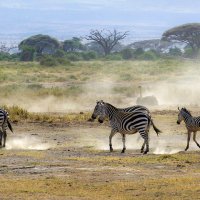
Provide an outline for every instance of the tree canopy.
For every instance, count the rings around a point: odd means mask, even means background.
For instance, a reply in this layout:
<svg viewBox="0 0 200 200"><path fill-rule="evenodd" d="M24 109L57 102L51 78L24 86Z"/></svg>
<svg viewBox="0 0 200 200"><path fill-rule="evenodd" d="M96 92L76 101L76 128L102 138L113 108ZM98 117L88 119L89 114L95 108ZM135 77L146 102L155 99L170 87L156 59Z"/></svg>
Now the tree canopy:
<svg viewBox="0 0 200 200"><path fill-rule="evenodd" d="M37 55L48 54L53 54L60 46L60 44L58 40L51 37L47 35L46 35L38 34L40 35L35 35L28 38L19 43L19 49L23 51L24 47L26 46L34 48Z"/></svg>
<svg viewBox="0 0 200 200"><path fill-rule="evenodd" d="M176 41L182 42L187 44L192 48L194 53L199 51L200 45L200 23L188 23L190 24L186 24L172 28L163 33L162 38L162 40L175 42Z"/></svg>
<svg viewBox="0 0 200 200"><path fill-rule="evenodd" d="M87 40L93 41L99 44L103 49L105 55L106 55L110 54L114 47L115 46L119 43L119 41L123 39L127 36L128 32L119 32L114 29L113 32L112 32L108 30L100 30L102 31L96 30L91 30L89 35L84 38Z"/></svg>
<svg viewBox="0 0 200 200"><path fill-rule="evenodd" d="M63 43L63 50L67 52L69 52L80 51L85 50L85 46L81 43L81 39L77 37L74 37L70 40L65 40Z"/></svg>

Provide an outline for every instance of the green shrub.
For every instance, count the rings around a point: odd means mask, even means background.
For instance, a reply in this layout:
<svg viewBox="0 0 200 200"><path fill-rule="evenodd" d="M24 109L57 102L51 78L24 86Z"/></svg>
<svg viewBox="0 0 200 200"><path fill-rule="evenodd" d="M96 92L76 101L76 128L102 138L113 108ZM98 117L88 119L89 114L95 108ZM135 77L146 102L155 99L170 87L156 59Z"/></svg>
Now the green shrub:
<svg viewBox="0 0 200 200"><path fill-rule="evenodd" d="M63 65L70 65L70 61L68 59L64 58L56 58L57 63Z"/></svg>
<svg viewBox="0 0 200 200"><path fill-rule="evenodd" d="M58 64L55 58L51 56L46 56L48 55L44 56L41 58L40 59L40 65L47 66L54 66L58 65Z"/></svg>
<svg viewBox="0 0 200 200"><path fill-rule="evenodd" d="M35 52L35 48L34 48L30 46L25 46L25 45L21 47L21 51L22 50L20 54L20 60L23 61L33 61L34 60Z"/></svg>
<svg viewBox="0 0 200 200"><path fill-rule="evenodd" d="M77 53L68 53L67 55L67 59L69 59L71 61L79 61L83 59L81 55Z"/></svg>
<svg viewBox="0 0 200 200"><path fill-rule="evenodd" d="M137 58L140 58L138 59L145 60L156 60L157 58L157 56L155 52L151 50L145 52Z"/></svg>
<svg viewBox="0 0 200 200"><path fill-rule="evenodd" d="M134 51L132 49L128 48L125 49L121 52L122 56L122 58L128 60L128 59L132 59L134 56Z"/></svg>
<svg viewBox="0 0 200 200"><path fill-rule="evenodd" d="M70 65L70 61L63 57L64 58L60 57L56 57L51 55L44 55L46 56L42 56L40 59L40 65L49 66L55 66L60 64L61 65Z"/></svg>
<svg viewBox="0 0 200 200"><path fill-rule="evenodd" d="M97 56L96 52L92 51L88 51L90 52L83 52L82 55L83 59L86 60L96 59L97 57Z"/></svg>
<svg viewBox="0 0 200 200"><path fill-rule="evenodd" d="M111 54L109 55L108 55L104 58L107 60L122 60L122 55L120 54Z"/></svg>
<svg viewBox="0 0 200 200"><path fill-rule="evenodd" d="M182 52L179 48L175 47L176 48L171 48L169 49L169 53L168 54L172 56L181 56L182 54Z"/></svg>
<svg viewBox="0 0 200 200"><path fill-rule="evenodd" d="M65 51L64 51L60 49L56 50L56 51L54 55L56 57L62 58L65 57L66 54Z"/></svg>

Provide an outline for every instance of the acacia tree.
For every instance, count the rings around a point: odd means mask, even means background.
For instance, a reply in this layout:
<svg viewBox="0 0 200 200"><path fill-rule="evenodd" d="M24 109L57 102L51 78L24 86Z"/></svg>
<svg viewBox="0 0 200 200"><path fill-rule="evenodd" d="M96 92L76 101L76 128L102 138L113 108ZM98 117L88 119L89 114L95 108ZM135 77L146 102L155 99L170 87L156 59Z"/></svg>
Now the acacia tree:
<svg viewBox="0 0 200 200"><path fill-rule="evenodd" d="M74 37L70 40L65 40L63 43L63 50L67 52L72 52L85 50L85 46L81 43L81 39L76 37Z"/></svg>
<svg viewBox="0 0 200 200"><path fill-rule="evenodd" d="M196 55L198 52L200 48L200 23L188 23L190 24L186 24L172 28L163 33L162 38L162 40L176 42L180 42L184 43L188 45L192 48L193 54L194 55Z"/></svg>
<svg viewBox="0 0 200 200"><path fill-rule="evenodd" d="M56 50L60 47L60 43L57 41L58 40L47 35L38 34L40 35L35 35L28 38L20 42L19 47L19 49L23 51L24 49L24 47L30 47L34 49L37 54L38 55L47 54L51 54L55 53Z"/></svg>
<svg viewBox="0 0 200 200"><path fill-rule="evenodd" d="M100 30L102 31L96 30L92 30L90 31L90 35L88 35L84 38L87 40L93 41L99 44L103 49L105 55L106 55L110 54L113 49L114 46L119 43L119 41L123 39L127 36L128 32L123 32L125 33L119 32L117 32L114 28L113 32L112 32L108 30Z"/></svg>

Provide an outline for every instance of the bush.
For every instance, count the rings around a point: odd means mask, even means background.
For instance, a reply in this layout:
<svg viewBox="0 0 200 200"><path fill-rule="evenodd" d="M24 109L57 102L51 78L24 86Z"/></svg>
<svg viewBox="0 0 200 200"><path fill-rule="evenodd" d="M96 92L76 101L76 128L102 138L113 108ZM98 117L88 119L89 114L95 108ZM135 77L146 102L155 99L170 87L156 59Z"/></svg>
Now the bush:
<svg viewBox="0 0 200 200"><path fill-rule="evenodd" d="M122 55L118 54L109 54L111 55L108 55L104 58L107 60L122 60Z"/></svg>
<svg viewBox="0 0 200 200"><path fill-rule="evenodd" d="M35 53L35 49L33 47L29 46L22 46L21 49L22 50L20 54L20 60L23 61L33 61L34 59Z"/></svg>
<svg viewBox="0 0 200 200"><path fill-rule="evenodd" d="M181 56L182 54L182 52L179 48L175 47L176 48L171 48L169 49L169 53L168 54L172 56Z"/></svg>
<svg viewBox="0 0 200 200"><path fill-rule="evenodd" d="M139 56L139 59L144 60L156 60L158 58L155 52L151 50L144 52L143 54Z"/></svg>
<svg viewBox="0 0 200 200"><path fill-rule="evenodd" d="M55 58L58 64L65 65L70 65L70 61L68 59L64 58Z"/></svg>
<svg viewBox="0 0 200 200"><path fill-rule="evenodd" d="M194 53L192 49L193 48L185 48L184 52L184 56L188 58L193 58L194 57Z"/></svg>
<svg viewBox="0 0 200 200"><path fill-rule="evenodd" d="M68 53L67 55L67 59L69 59L71 61L78 61L82 60L82 56L80 54L76 53Z"/></svg>
<svg viewBox="0 0 200 200"><path fill-rule="evenodd" d="M96 59L97 57L97 56L96 52L92 51L88 51L90 52L83 52L82 55L83 59L86 60Z"/></svg>
<svg viewBox="0 0 200 200"><path fill-rule="evenodd" d="M55 58L51 56L42 56L44 57L40 58L40 65L47 66L54 66L58 65L58 64Z"/></svg>
<svg viewBox="0 0 200 200"><path fill-rule="evenodd" d="M62 58L65 57L66 54L65 51L64 51L60 49L56 50L56 51L54 55L56 57Z"/></svg>
<svg viewBox="0 0 200 200"><path fill-rule="evenodd" d="M144 50L141 48L137 48L134 52L134 57L136 57L136 58L141 55L144 54Z"/></svg>
<svg viewBox="0 0 200 200"><path fill-rule="evenodd" d="M122 58L128 60L128 59L132 59L134 56L134 51L132 49L128 48L125 49L121 52L122 56Z"/></svg>
<svg viewBox="0 0 200 200"><path fill-rule="evenodd" d="M63 65L69 65L70 63L70 61L65 58L61 58L49 55L44 55L46 56L42 56L40 59L40 65L49 66L55 66L60 64Z"/></svg>

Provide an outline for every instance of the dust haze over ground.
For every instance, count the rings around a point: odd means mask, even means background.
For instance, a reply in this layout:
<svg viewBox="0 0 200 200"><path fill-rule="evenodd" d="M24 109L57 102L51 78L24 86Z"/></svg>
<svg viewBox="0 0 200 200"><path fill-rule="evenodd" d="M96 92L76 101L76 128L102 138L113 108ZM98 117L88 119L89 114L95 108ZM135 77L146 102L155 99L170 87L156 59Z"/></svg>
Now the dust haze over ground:
<svg viewBox="0 0 200 200"><path fill-rule="evenodd" d="M37 138L33 136L27 136L23 135L25 136L17 136L9 137L6 144L6 149L9 150L15 149L18 150L46 150L53 146L54 145L42 142L40 138Z"/></svg>
<svg viewBox="0 0 200 200"><path fill-rule="evenodd" d="M89 80L79 83L74 82L72 85L78 85L81 89L80 93L74 96L73 95L65 96L55 96L51 95L42 97L38 96L36 97L32 97L25 93L7 98L7 97L1 99L1 104L12 105L17 105L31 112L70 112L91 111L95 105L96 101L101 99L111 103L118 107L125 107L137 104L136 100L139 95L138 85L142 85L142 96L154 95L158 99L159 106L150 109L154 109L177 108L177 105L182 106L199 105L200 93L199 94L200 80L196 66L187 66L187 70L184 66L178 74L167 75L163 78L163 74L160 79L154 81L149 78L147 82L144 77L139 81L135 81L134 78L129 80L118 80L115 75L116 74L110 75L102 74L97 76L96 80ZM63 88L67 87L67 83L65 82L57 84L51 84L51 87L58 87Z"/></svg>

